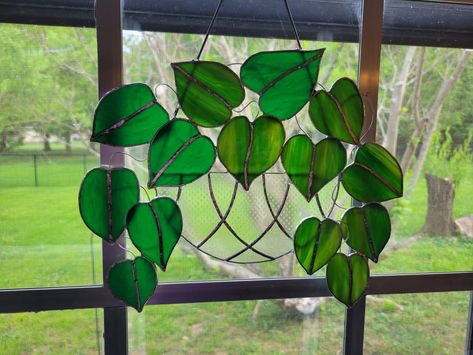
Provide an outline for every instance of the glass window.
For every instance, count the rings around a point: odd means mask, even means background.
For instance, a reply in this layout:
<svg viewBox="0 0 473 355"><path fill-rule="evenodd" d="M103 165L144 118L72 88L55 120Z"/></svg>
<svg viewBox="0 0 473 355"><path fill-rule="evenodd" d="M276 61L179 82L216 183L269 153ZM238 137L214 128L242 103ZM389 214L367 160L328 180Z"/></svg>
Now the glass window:
<svg viewBox="0 0 473 355"><path fill-rule="evenodd" d="M30 354L34 353L51 354L99 354L103 353L103 310L69 310L34 313L0 314L0 353L5 354Z"/></svg>
<svg viewBox="0 0 473 355"><path fill-rule="evenodd" d="M466 328L467 324L469 299L470 292L452 292L446 293L408 294L398 295L368 296L366 310L364 351L368 354L379 354L420 353L431 354L464 353Z"/></svg>
<svg viewBox="0 0 473 355"><path fill-rule="evenodd" d="M378 109L377 140L397 157L404 171L404 197L386 205L390 208L393 229L391 238L377 265L372 270L376 273L445 271L472 271L471 256L473 252L473 242L466 234L472 233L471 226L472 205L470 199L472 190L473 164L472 138L473 130L473 101L468 87L473 73L473 59L469 49L389 45L382 45ZM414 16L418 10L403 8L406 16ZM459 6L458 11L464 10L466 6ZM391 12L396 8L388 6Z"/></svg>
<svg viewBox="0 0 473 355"><path fill-rule="evenodd" d="M93 112L97 99L97 80L95 31L91 29L4 24L0 24L0 83L0 190L0 288L9 288L74 285L100 283L102 278L101 265L101 242L96 238L91 238L91 234L81 221L78 210L77 195L81 179L85 171L98 163L98 151L88 140Z"/></svg>
<svg viewBox="0 0 473 355"><path fill-rule="evenodd" d="M194 353L198 354L211 353L236 353L241 354L254 353L263 354L286 353L318 353L331 354L341 352L342 348L344 308L332 298L322 299L306 299L271 301L226 302L148 307L140 314L134 312L129 314L129 345L131 354L146 353ZM314 303L322 303L313 314L304 314L294 308L295 304L309 313Z"/></svg>

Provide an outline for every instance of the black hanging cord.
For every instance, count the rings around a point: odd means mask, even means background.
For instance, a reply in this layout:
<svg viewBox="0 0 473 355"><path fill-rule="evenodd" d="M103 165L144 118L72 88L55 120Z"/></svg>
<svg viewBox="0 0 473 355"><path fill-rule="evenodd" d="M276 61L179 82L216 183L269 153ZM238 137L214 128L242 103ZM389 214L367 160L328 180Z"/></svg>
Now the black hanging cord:
<svg viewBox="0 0 473 355"><path fill-rule="evenodd" d="M204 40L198 54L196 58L196 60L199 60L204 48L209 36L214 24L216 18L221 7L223 3L223 0L220 0L212 18L206 33L205 36Z"/></svg>
<svg viewBox="0 0 473 355"><path fill-rule="evenodd" d="M302 50L302 47L299 35L295 24L293 16L288 3L288 0L284 0L285 5L291 22L296 39L297 43L299 49Z"/></svg>

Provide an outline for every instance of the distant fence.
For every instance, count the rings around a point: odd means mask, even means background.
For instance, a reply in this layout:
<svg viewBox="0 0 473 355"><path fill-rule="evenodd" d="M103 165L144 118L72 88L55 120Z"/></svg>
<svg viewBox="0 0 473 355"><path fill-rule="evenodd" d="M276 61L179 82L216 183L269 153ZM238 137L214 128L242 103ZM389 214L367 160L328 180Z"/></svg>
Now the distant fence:
<svg viewBox="0 0 473 355"><path fill-rule="evenodd" d="M98 165L99 158L93 154L81 153L73 153L69 154L57 153L2 153L0 156L0 188L10 187L45 186L65 186L78 185L86 172L93 167Z"/></svg>

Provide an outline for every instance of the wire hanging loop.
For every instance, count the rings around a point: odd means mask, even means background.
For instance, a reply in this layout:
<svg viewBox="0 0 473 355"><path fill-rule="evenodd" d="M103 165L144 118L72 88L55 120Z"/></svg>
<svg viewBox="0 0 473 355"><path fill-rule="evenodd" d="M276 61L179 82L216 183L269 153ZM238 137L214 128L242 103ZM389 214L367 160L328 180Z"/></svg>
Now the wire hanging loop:
<svg viewBox="0 0 473 355"><path fill-rule="evenodd" d="M217 16L223 3L223 0L219 0L219 2L214 13L206 33L202 44L200 49L196 58L196 60L199 60L201 56L206 43L213 27Z"/></svg>
<svg viewBox="0 0 473 355"><path fill-rule="evenodd" d="M290 8L288 2L288 0L284 0L284 3L290 20L294 33L297 44L299 50L302 50L302 47L298 31L297 30L293 16Z"/></svg>
<svg viewBox="0 0 473 355"><path fill-rule="evenodd" d="M200 49L197 55L195 60L200 60L204 48L207 42L214 25L215 21L222 6L224 0L219 0L219 2L212 17L211 21L205 34L205 36ZM296 27L292 12L290 8L287 0L283 0L288 14L289 19L291 23L297 44L299 50L302 50L301 42L298 31Z"/></svg>

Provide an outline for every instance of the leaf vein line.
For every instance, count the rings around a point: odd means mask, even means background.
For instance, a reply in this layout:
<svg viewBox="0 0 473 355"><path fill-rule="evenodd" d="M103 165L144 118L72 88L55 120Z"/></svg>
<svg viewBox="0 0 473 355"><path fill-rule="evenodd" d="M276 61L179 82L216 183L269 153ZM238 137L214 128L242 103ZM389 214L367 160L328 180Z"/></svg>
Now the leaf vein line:
<svg viewBox="0 0 473 355"><path fill-rule="evenodd" d="M156 210L151 202L147 202L150 208L154 218L156 222L157 230L158 234L159 254L160 261L162 270L165 271L166 267L164 260L163 247L163 238L162 229L158 215Z"/></svg>
<svg viewBox="0 0 473 355"><path fill-rule="evenodd" d="M249 122L248 121L249 127L249 140L246 153L244 164L244 186L245 190L249 190L248 171L249 161L254 139L254 125Z"/></svg>
<svg viewBox="0 0 473 355"><path fill-rule="evenodd" d="M152 101L143 106L131 114L109 127L96 134L94 134L92 138L95 140L110 133L112 131L117 129L121 127L126 123L140 114L151 107L155 104L157 104L157 100L152 100Z"/></svg>
<svg viewBox="0 0 473 355"><path fill-rule="evenodd" d="M185 77L193 83L207 92L219 100L231 111L234 109L231 105L224 97L205 85L197 80L192 76L180 67L178 65L172 64L173 69L175 69L185 76Z"/></svg>
<svg viewBox="0 0 473 355"><path fill-rule="evenodd" d="M314 249L313 250L310 264L309 271L311 274L314 272L313 270L317 253L319 241L320 241L321 230L322 228L322 224L323 223L319 222L317 231L315 237Z"/></svg>
<svg viewBox="0 0 473 355"><path fill-rule="evenodd" d="M398 196L402 195L401 194L400 191L399 191L392 186L385 178L380 175L375 171L367 166L363 164L357 163L359 162L354 162L353 165L358 166L363 169L369 172L385 185L394 193Z"/></svg>
<svg viewBox="0 0 473 355"><path fill-rule="evenodd" d="M261 96L279 81L296 71L297 71L306 67L313 62L318 59L322 57L323 53L323 51L321 51L315 55L302 63L298 65L287 70L268 83L260 92L260 96Z"/></svg>
<svg viewBox="0 0 473 355"><path fill-rule="evenodd" d="M155 184L156 182L170 165L171 165L184 150L197 139L202 136L199 134L195 134L197 135L193 136L182 145L171 157L156 174L149 184L148 183L149 188L152 188Z"/></svg>
<svg viewBox="0 0 473 355"><path fill-rule="evenodd" d="M112 196L113 198L112 191L112 172L111 170L107 170L106 176L107 194L107 204L108 226L108 238L109 242L113 242L113 219L112 200Z"/></svg>
<svg viewBox="0 0 473 355"><path fill-rule="evenodd" d="M377 260L377 256L375 250L374 243L370 228L369 229L368 221L366 215L366 213L364 209L361 209L363 221L364 226L368 241L368 245L370 250L371 255L376 263Z"/></svg>
<svg viewBox="0 0 473 355"><path fill-rule="evenodd" d="M358 138L356 137L350 124L349 123L344 110L343 109L343 108L334 95L329 92L327 94L332 98L336 105L341 115L345 125L347 129L349 134L353 140L357 145L360 143Z"/></svg>

